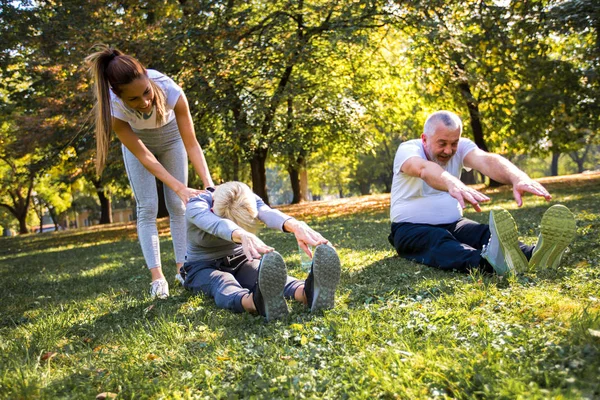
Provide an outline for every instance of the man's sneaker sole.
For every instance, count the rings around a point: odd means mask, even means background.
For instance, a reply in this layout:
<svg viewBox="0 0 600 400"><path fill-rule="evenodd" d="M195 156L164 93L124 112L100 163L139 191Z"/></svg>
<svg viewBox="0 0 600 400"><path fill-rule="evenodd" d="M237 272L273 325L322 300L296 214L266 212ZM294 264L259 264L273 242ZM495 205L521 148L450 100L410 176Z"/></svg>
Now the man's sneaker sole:
<svg viewBox="0 0 600 400"><path fill-rule="evenodd" d="M263 298L265 318L269 321L282 318L288 315L288 307L283 295L284 289L287 279L287 271L284 260L278 252L271 252L263 255L258 275L258 284Z"/></svg>
<svg viewBox="0 0 600 400"><path fill-rule="evenodd" d="M340 280L341 270L341 265L339 257L334 249L327 245L319 245L315 250L313 258L313 267L314 286L313 299L311 308L311 312L315 312L320 310L329 309L334 307L336 289Z"/></svg>
<svg viewBox="0 0 600 400"><path fill-rule="evenodd" d="M528 262L519 245L517 227L515 222L511 215L507 210L501 209L491 211L496 231L496 234L509 269L509 273L513 274L526 271L528 267Z"/></svg>
<svg viewBox="0 0 600 400"><path fill-rule="evenodd" d="M565 205L552 205L544 214L541 221L541 234L540 239L534 250L532 257L529 263L530 268L554 268L558 266L564 252L575 236L576 232L576 222L573 214Z"/></svg>

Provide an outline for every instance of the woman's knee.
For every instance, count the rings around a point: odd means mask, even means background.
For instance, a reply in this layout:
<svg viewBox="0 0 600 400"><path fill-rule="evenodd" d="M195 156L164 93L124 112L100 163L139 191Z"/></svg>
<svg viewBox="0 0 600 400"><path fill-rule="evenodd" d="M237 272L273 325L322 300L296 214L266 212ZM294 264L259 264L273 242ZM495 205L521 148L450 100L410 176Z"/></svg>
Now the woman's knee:
<svg viewBox="0 0 600 400"><path fill-rule="evenodd" d="M143 222L155 222L157 217L158 209L158 203L148 203L146 204L138 204L136 208L136 212L138 223Z"/></svg>
<svg viewBox="0 0 600 400"><path fill-rule="evenodd" d="M175 196L167 196L165 201L168 212L171 217L176 216L185 216L186 209L184 204L178 196L174 195Z"/></svg>

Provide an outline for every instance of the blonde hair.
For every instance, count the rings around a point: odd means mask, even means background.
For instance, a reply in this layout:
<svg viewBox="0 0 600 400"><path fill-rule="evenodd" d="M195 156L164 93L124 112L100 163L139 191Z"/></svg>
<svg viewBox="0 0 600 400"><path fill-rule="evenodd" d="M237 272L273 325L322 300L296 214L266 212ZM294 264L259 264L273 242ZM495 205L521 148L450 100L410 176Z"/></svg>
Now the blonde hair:
<svg viewBox="0 0 600 400"><path fill-rule="evenodd" d="M241 182L231 181L217 186L213 194L213 211L217 216L231 220L245 230L252 233L257 233L260 227L255 195L247 185Z"/></svg>
<svg viewBox="0 0 600 400"><path fill-rule="evenodd" d="M89 72L94 82L94 91L96 102L94 107L96 146L97 150L96 159L96 169L97 175L101 175L105 165L108 152L112 125L111 105L110 100L110 89L119 97L121 92L120 87L142 77L147 77L147 71L138 60L106 45L99 44L93 47L100 49L85 58L85 62L89 65ZM164 92L153 80L149 80L154 95L152 103L156 110L156 120L157 126L161 126L165 120L166 108L166 98Z"/></svg>

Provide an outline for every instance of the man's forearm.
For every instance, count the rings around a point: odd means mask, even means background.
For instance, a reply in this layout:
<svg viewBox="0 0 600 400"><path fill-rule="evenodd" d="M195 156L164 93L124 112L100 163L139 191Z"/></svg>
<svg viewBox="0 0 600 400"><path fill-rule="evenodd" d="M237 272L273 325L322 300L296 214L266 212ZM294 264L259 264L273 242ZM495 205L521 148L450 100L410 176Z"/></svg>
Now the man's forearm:
<svg viewBox="0 0 600 400"><path fill-rule="evenodd" d="M491 179L506 184L514 184L524 179L529 179L528 175L507 159L499 155L489 153L484 167L479 170Z"/></svg>
<svg viewBox="0 0 600 400"><path fill-rule="evenodd" d="M457 185L457 181L460 182L459 180L448 172L443 169L438 165L431 162L427 162L422 169L420 174L420 178L424 181L431 187L437 190L444 191L449 191L452 187Z"/></svg>

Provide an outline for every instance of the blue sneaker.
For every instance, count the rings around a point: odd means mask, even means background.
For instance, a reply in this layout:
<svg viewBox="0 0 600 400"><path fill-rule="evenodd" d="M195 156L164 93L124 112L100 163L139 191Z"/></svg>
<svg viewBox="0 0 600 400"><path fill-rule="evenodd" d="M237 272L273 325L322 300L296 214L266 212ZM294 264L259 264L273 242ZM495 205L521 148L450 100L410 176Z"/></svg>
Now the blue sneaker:
<svg viewBox="0 0 600 400"><path fill-rule="evenodd" d="M273 251L262 256L259 267L257 283L253 292L253 299L257 312L269 321L285 317L289 311L283 294L285 285L287 280L287 270L284 260L278 252Z"/></svg>
<svg viewBox="0 0 600 400"><path fill-rule="evenodd" d="M567 247L572 241L576 233L576 221L571 211L565 205L553 205L543 215L540 228L541 232L529 263L529 268L557 268Z"/></svg>
<svg viewBox="0 0 600 400"><path fill-rule="evenodd" d="M341 271L341 263L336 251L333 247L324 244L317 246L314 252L312 266L305 283L305 292L311 312L316 312L320 310L329 309L333 308L335 300L335 293L340 279Z"/></svg>
<svg viewBox="0 0 600 400"><path fill-rule="evenodd" d="M517 229L516 224L509 212L503 209L497 209L490 212L489 222L490 230L490 239L487 246L484 246L481 255L491 264L495 271L499 276L510 275L526 271L528 267L528 263L526 258L519 246Z"/></svg>

